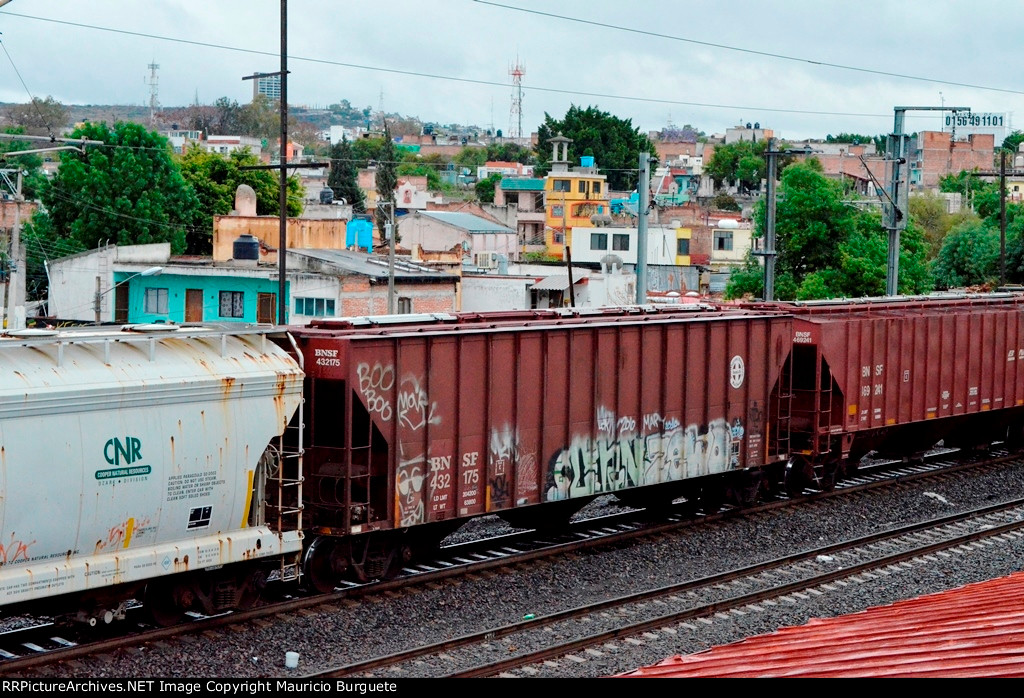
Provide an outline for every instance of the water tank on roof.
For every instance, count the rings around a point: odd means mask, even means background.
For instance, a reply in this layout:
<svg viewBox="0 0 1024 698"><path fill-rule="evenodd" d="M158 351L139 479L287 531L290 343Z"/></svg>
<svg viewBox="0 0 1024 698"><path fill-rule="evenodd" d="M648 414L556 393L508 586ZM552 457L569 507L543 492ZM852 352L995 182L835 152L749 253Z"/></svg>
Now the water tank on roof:
<svg viewBox="0 0 1024 698"><path fill-rule="evenodd" d="M581 166L586 168L587 167L594 167L594 161L595 160L594 156L581 156L580 158Z"/></svg>
<svg viewBox="0 0 1024 698"><path fill-rule="evenodd" d="M243 234L233 242L233 259L236 260L256 263L259 259L260 243L256 237L250 234Z"/></svg>
<svg viewBox="0 0 1024 698"><path fill-rule="evenodd" d="M319 195L320 203L326 205L332 204L334 197L333 191L330 187L326 186L322 190L321 188Z"/></svg>

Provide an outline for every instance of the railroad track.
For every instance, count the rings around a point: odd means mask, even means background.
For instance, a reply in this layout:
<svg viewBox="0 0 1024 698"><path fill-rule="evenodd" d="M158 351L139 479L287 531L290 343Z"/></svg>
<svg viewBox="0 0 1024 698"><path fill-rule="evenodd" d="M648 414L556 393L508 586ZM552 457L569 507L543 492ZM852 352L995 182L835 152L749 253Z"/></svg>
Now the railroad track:
<svg viewBox="0 0 1024 698"><path fill-rule="evenodd" d="M725 506L716 514L695 517L690 513L673 512L653 523L636 510L606 515L575 522L564 533L541 535L534 531L510 533L487 539L446 546L435 559L405 568L396 579L348 585L331 594L287 599L250 610L211 617L193 615L191 621L171 628L152 628L133 618L120 622L117 636L111 637L76 626L41 623L0 634L0 675L155 641L162 641L184 634L193 634L281 614L288 614L314 607L386 592L394 592L411 585L432 582L603 545L617 544L636 538L670 533L698 522L751 514L794 505L795 500L782 495L777 500L742 509ZM855 476L837 483L835 490L828 492L809 491L801 501L826 498L973 468L993 468L1022 457L994 451L987 459L977 456L955 461L947 451L923 463L908 465L890 463L859 471Z"/></svg>
<svg viewBox="0 0 1024 698"><path fill-rule="evenodd" d="M603 647L608 643L726 612L776 600L859 575L893 567L944 550L1024 531L1024 498L930 521L897 528L707 577L608 599L597 603L491 628L468 635L310 674L309 679L363 676L423 676L425 667L444 667L443 677L485 677ZM482 654L500 655L501 659L478 664L472 662ZM555 643L550 640L565 634L574 639ZM588 628L611 626L596 632ZM627 620L642 615L650 616L640 620ZM579 627L589 630L580 638Z"/></svg>

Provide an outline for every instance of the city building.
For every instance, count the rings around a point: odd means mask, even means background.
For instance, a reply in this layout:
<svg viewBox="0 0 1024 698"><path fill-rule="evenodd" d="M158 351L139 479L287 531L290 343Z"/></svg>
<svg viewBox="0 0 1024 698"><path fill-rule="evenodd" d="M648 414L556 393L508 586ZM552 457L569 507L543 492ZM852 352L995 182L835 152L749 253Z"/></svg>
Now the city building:
<svg viewBox="0 0 1024 698"><path fill-rule="evenodd" d="M539 252L545 249L545 232L546 217L544 203L545 179L515 178L505 177L495 188L494 206L514 210L515 223L520 245L524 252Z"/></svg>
<svg viewBox="0 0 1024 698"><path fill-rule="evenodd" d="M264 75L253 79L253 100L259 95L263 95L272 100L280 100L281 96L281 75Z"/></svg>
<svg viewBox="0 0 1024 698"><path fill-rule="evenodd" d="M937 187L941 178L946 175L976 169L987 171L993 170L995 136L991 133L972 133L963 138L956 138L952 132L921 131L916 138L911 141L908 160L910 169L910 186L928 189Z"/></svg>
<svg viewBox="0 0 1024 698"><path fill-rule="evenodd" d="M145 245L108 246L50 261L49 315L62 320L132 323L177 323L206 322L275 323L277 319L279 285L277 264L237 258L216 262L212 257L171 256L169 242ZM286 262L287 276L285 287L288 323L304 323L316 317L387 314L389 267L387 258L348 250L289 249ZM457 307L458 276L401 261L395 264L396 312L400 313L453 312Z"/></svg>
<svg viewBox="0 0 1024 698"><path fill-rule="evenodd" d="M564 257L567 234L575 227L591 227L602 221L610 222L609 192L605 175L599 174L593 157L587 156L580 157L580 167L569 168L568 146L573 140L559 135L548 140L553 146L551 169L545 178L545 243L549 254L559 257Z"/></svg>
<svg viewBox="0 0 1024 698"><path fill-rule="evenodd" d="M499 257L503 256L506 261L519 259L518 237L515 230L480 217L466 213L434 211L415 211L402 219L400 231L402 241L404 246L418 246L425 251L441 251L459 248L479 266L493 268L497 266Z"/></svg>

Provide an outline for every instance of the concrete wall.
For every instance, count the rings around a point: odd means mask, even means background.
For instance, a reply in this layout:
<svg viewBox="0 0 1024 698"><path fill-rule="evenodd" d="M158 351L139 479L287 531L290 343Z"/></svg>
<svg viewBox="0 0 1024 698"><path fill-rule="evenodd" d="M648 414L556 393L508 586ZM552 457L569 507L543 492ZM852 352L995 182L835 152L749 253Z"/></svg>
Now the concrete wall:
<svg viewBox="0 0 1024 698"><path fill-rule="evenodd" d="M387 284L370 284L369 278L360 276L342 277L341 298L339 316L357 316L387 314L388 308L388 291ZM454 283L396 283L396 298L410 298L412 302L411 313L453 312L457 311L456 296L456 287Z"/></svg>
<svg viewBox="0 0 1024 698"><path fill-rule="evenodd" d="M231 260L233 253L233 244L240 235L247 233L255 236L268 247L276 250L279 244L280 228L279 218L275 217L213 216L213 261L222 261ZM301 218L290 218L287 222L287 246L291 249L345 249L347 221L342 219L312 220ZM260 261L274 261L276 254L267 250L261 250Z"/></svg>
<svg viewBox="0 0 1024 698"><path fill-rule="evenodd" d="M490 276L464 275L462 281L462 289L461 310L465 312L481 312L499 310L521 310L530 308L530 294L529 287L537 281L534 277Z"/></svg>

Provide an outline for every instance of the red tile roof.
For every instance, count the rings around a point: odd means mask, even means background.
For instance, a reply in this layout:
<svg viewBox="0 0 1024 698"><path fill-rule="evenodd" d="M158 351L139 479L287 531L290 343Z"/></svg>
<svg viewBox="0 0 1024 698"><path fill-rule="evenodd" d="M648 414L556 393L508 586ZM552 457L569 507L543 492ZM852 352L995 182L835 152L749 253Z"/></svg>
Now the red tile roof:
<svg viewBox="0 0 1024 698"><path fill-rule="evenodd" d="M835 618L815 619L802 626L791 627L692 655L671 657L656 665L621 675L631 677L1024 677L1024 572L1005 577Z"/></svg>

